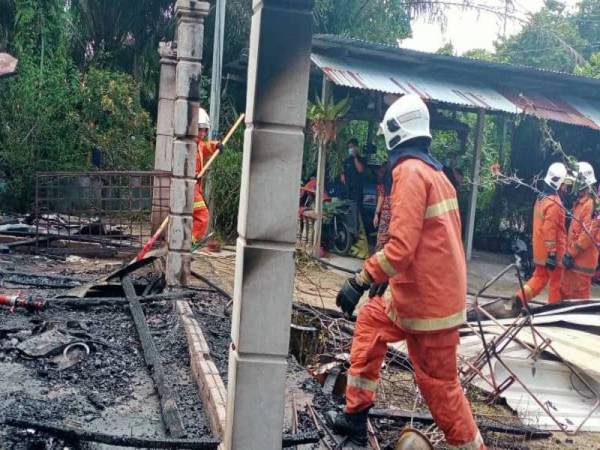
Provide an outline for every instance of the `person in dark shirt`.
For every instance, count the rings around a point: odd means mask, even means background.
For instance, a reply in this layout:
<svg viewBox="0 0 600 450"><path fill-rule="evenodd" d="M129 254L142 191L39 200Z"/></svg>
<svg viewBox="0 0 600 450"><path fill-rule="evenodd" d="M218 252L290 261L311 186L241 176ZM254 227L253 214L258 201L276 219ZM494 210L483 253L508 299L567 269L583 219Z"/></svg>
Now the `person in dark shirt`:
<svg viewBox="0 0 600 450"><path fill-rule="evenodd" d="M359 153L358 141L354 138L353 138L348 141L348 157L344 160L343 167L343 171L340 178L341 183L345 186L347 193L347 198L355 202L359 211L362 211L363 198L364 176L365 167L366 165L364 160Z"/></svg>
<svg viewBox="0 0 600 450"><path fill-rule="evenodd" d="M460 190L460 186L464 180L464 176L461 170L457 166L457 158L456 154L451 154L442 168L444 173L455 189L458 197Z"/></svg>

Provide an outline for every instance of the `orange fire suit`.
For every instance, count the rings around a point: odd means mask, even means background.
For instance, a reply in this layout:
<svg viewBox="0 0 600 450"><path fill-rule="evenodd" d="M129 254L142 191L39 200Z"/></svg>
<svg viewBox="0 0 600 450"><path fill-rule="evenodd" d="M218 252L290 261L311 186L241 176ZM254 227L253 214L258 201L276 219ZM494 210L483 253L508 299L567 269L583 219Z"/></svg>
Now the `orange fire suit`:
<svg viewBox="0 0 600 450"><path fill-rule="evenodd" d="M566 243L565 212L559 195L555 193L537 198L534 206L533 223L533 256L535 268L533 275L523 286L524 298L520 288L515 294L523 301L528 301L536 297L545 287L549 283L548 303L556 303L562 299L560 290L562 270L561 261L565 251ZM553 270L548 270L545 265L549 253L556 253L557 261L557 267Z"/></svg>
<svg viewBox="0 0 600 450"><path fill-rule="evenodd" d="M382 249L365 262L362 275L376 284L389 281L389 291L382 297L375 297L359 311L351 351L351 367L348 373L346 396L346 413L355 413L373 405L381 365L389 343L406 339L417 383L438 425L443 431L449 445L473 450L486 449L472 415L471 407L464 395L457 375L456 352L459 339L457 328L465 321L466 269L461 237L461 227L456 192L443 173L420 159L409 158L400 161L392 171L391 216L388 241Z"/></svg>
<svg viewBox="0 0 600 450"><path fill-rule="evenodd" d="M205 237L208 229L209 221L209 211L202 195L202 180L198 180L195 186L193 212L193 219L192 240L195 242ZM216 151L219 143L216 141L199 141L197 145L196 162L196 176L201 172L205 164Z"/></svg>
<svg viewBox="0 0 600 450"><path fill-rule="evenodd" d="M573 208L573 219L570 225L567 242L567 252L572 255L574 264L572 268L564 271L561 283L561 294L564 299L589 299L591 295L591 280L596 271L598 260L598 250L596 244L598 232L597 220L593 218L594 208L594 201L588 194L577 199Z"/></svg>

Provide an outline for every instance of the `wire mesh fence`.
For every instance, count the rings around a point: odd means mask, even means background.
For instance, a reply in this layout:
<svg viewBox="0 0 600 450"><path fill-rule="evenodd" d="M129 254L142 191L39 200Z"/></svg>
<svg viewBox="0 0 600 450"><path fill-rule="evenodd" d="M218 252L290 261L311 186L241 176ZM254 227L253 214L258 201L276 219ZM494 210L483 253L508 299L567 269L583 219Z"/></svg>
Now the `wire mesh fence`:
<svg viewBox="0 0 600 450"><path fill-rule="evenodd" d="M34 220L36 240L38 248L59 240L69 246L85 243L115 247L138 247L150 237L152 233L169 213L170 177L169 172L151 171L103 171L101 172L40 172L36 174L35 201L35 215Z"/></svg>

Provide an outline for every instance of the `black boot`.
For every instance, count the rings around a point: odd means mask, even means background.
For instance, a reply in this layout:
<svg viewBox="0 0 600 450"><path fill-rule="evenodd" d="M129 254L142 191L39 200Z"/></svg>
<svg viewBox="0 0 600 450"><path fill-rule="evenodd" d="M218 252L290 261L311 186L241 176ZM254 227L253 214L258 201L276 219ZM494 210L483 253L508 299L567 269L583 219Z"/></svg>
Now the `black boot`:
<svg viewBox="0 0 600 450"><path fill-rule="evenodd" d="M325 416L328 426L337 434L347 436L351 442L361 446L367 446L367 422L369 407L367 409L357 413L349 413L334 411L328 411Z"/></svg>

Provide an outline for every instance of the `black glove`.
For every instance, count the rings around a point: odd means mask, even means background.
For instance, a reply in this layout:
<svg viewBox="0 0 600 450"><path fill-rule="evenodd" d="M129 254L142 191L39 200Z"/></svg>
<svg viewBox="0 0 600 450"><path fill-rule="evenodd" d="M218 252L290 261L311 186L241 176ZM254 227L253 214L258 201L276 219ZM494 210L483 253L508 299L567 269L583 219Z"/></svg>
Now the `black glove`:
<svg viewBox="0 0 600 450"><path fill-rule="evenodd" d="M388 282L384 282L386 283L374 284L372 285L369 291L369 298L372 298L376 296L383 296L388 286Z"/></svg>
<svg viewBox="0 0 600 450"><path fill-rule="evenodd" d="M573 257L570 253L566 253L563 257L562 260L562 264L564 267L564 268L568 270L573 268L574 264Z"/></svg>
<svg viewBox="0 0 600 450"><path fill-rule="evenodd" d="M219 143L217 143L216 147L220 152L224 147L223 145L220 141Z"/></svg>
<svg viewBox="0 0 600 450"><path fill-rule="evenodd" d="M557 263L556 258L556 253L549 253L546 260L545 266L548 270L553 271L556 267Z"/></svg>
<svg viewBox="0 0 600 450"><path fill-rule="evenodd" d="M336 299L336 305L341 308L346 318L350 318L352 315L357 304L365 291L369 289L370 284L362 281L359 275L346 280L338 293Z"/></svg>

